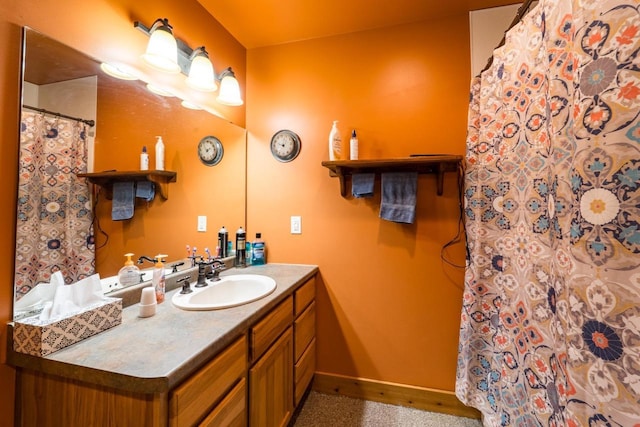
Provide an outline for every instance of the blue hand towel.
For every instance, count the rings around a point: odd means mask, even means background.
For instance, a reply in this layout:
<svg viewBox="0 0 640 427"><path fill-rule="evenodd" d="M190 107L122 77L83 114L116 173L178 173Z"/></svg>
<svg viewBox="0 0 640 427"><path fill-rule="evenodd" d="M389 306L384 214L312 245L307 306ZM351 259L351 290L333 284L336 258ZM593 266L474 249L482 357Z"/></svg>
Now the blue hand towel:
<svg viewBox="0 0 640 427"><path fill-rule="evenodd" d="M155 184L150 181L138 181L136 184L136 190L135 195L137 198L141 198L149 202L153 200L155 195Z"/></svg>
<svg viewBox="0 0 640 427"><path fill-rule="evenodd" d="M134 182L115 182L113 185L113 189L112 220L116 221L129 219L133 217L135 201L134 192Z"/></svg>
<svg viewBox="0 0 640 427"><path fill-rule="evenodd" d="M415 218L415 213L417 186L417 172L399 172L395 173L382 173L382 197L380 211L380 218L395 222L412 224Z"/></svg>
<svg viewBox="0 0 640 427"><path fill-rule="evenodd" d="M374 192L375 173L360 173L358 174L352 174L352 195L357 198L372 197Z"/></svg>

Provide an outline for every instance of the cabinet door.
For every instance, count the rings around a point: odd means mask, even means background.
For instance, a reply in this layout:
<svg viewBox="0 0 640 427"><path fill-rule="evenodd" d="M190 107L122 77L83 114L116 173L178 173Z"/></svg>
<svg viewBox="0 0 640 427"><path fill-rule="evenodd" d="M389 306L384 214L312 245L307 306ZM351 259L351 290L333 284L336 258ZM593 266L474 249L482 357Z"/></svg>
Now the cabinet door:
<svg viewBox="0 0 640 427"><path fill-rule="evenodd" d="M244 377L212 411L199 425L199 427L217 427L221 426L230 427L245 427L247 418L246 413L246 382Z"/></svg>
<svg viewBox="0 0 640 427"><path fill-rule="evenodd" d="M257 427L268 427L285 426L291 417L293 409L293 338L292 329L290 326L254 365L249 372L249 425Z"/></svg>

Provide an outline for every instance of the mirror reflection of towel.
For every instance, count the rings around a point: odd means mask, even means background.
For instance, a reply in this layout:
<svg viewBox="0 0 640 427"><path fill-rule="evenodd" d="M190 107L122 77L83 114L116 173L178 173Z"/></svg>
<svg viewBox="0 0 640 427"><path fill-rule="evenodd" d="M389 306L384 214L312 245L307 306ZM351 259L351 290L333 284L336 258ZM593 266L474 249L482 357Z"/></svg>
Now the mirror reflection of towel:
<svg viewBox="0 0 640 427"><path fill-rule="evenodd" d="M136 189L135 194L136 198L141 198L148 202L153 201L155 194L155 184L150 181L138 181L136 184Z"/></svg>
<svg viewBox="0 0 640 427"><path fill-rule="evenodd" d="M134 182L127 181L125 182L115 182L113 185L112 216L112 220L116 221L129 219L133 217L135 204L135 197Z"/></svg>
<svg viewBox="0 0 640 427"><path fill-rule="evenodd" d="M382 195L380 211L380 218L395 222L412 224L415 218L416 199L417 187L417 172L398 172L396 173L382 173L381 183L382 191Z"/></svg>

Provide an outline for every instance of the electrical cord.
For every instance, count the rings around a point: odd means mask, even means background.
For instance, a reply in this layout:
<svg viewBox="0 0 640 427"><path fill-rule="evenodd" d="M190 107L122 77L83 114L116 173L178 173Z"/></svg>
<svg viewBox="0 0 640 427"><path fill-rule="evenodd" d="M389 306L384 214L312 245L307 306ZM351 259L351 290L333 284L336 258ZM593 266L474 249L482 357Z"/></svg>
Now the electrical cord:
<svg viewBox="0 0 640 427"><path fill-rule="evenodd" d="M105 240L103 244L95 248L97 252L97 250L106 246L109 240L109 235L101 228L98 216L96 214L97 206L100 193L102 191L100 186L96 186L97 190L98 191L94 191L94 201L92 207L93 223L94 227L94 231L96 230L105 236ZM94 240L96 240L95 237L95 231L94 234Z"/></svg>
<svg viewBox="0 0 640 427"><path fill-rule="evenodd" d="M442 246L440 256L442 261L455 268L464 269L466 265L460 265L446 258L446 252L445 254L447 248L461 242L464 235L466 235L466 231L464 221L464 178L465 172L463 162L461 162L458 167L458 198L459 214L456 235L449 241Z"/></svg>

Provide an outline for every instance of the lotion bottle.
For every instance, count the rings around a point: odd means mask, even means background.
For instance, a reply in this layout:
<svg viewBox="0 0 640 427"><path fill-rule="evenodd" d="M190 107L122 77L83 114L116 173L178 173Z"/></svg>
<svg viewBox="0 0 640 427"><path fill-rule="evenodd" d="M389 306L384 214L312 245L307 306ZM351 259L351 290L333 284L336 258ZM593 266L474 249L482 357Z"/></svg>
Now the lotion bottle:
<svg viewBox="0 0 640 427"><path fill-rule="evenodd" d="M118 282L124 287L134 285L140 283L140 271L138 267L134 265L134 263L131 258L135 254L131 253L128 253L123 256L127 257L123 267L119 270L118 277Z"/></svg>
<svg viewBox="0 0 640 427"><path fill-rule="evenodd" d="M340 133L337 126L338 122L337 120L333 122L332 128L329 137L329 157L330 161L341 160L342 158L342 143Z"/></svg>
<svg viewBox="0 0 640 427"><path fill-rule="evenodd" d="M165 274L164 259L168 256L163 254L158 254L156 257L156 263L153 270L152 284L155 290L157 303L159 304L163 302L165 298Z"/></svg>
<svg viewBox="0 0 640 427"><path fill-rule="evenodd" d="M148 170L149 168L149 157L148 155L146 146L142 146L142 151L140 155L140 170Z"/></svg>
<svg viewBox="0 0 640 427"><path fill-rule="evenodd" d="M155 169L158 170L164 170L165 166L164 165L164 160L165 150L163 142L161 136L157 136L157 141L155 147Z"/></svg>
<svg viewBox="0 0 640 427"><path fill-rule="evenodd" d="M358 160L358 139L356 134L356 130L354 129L351 136L350 143L350 160Z"/></svg>

